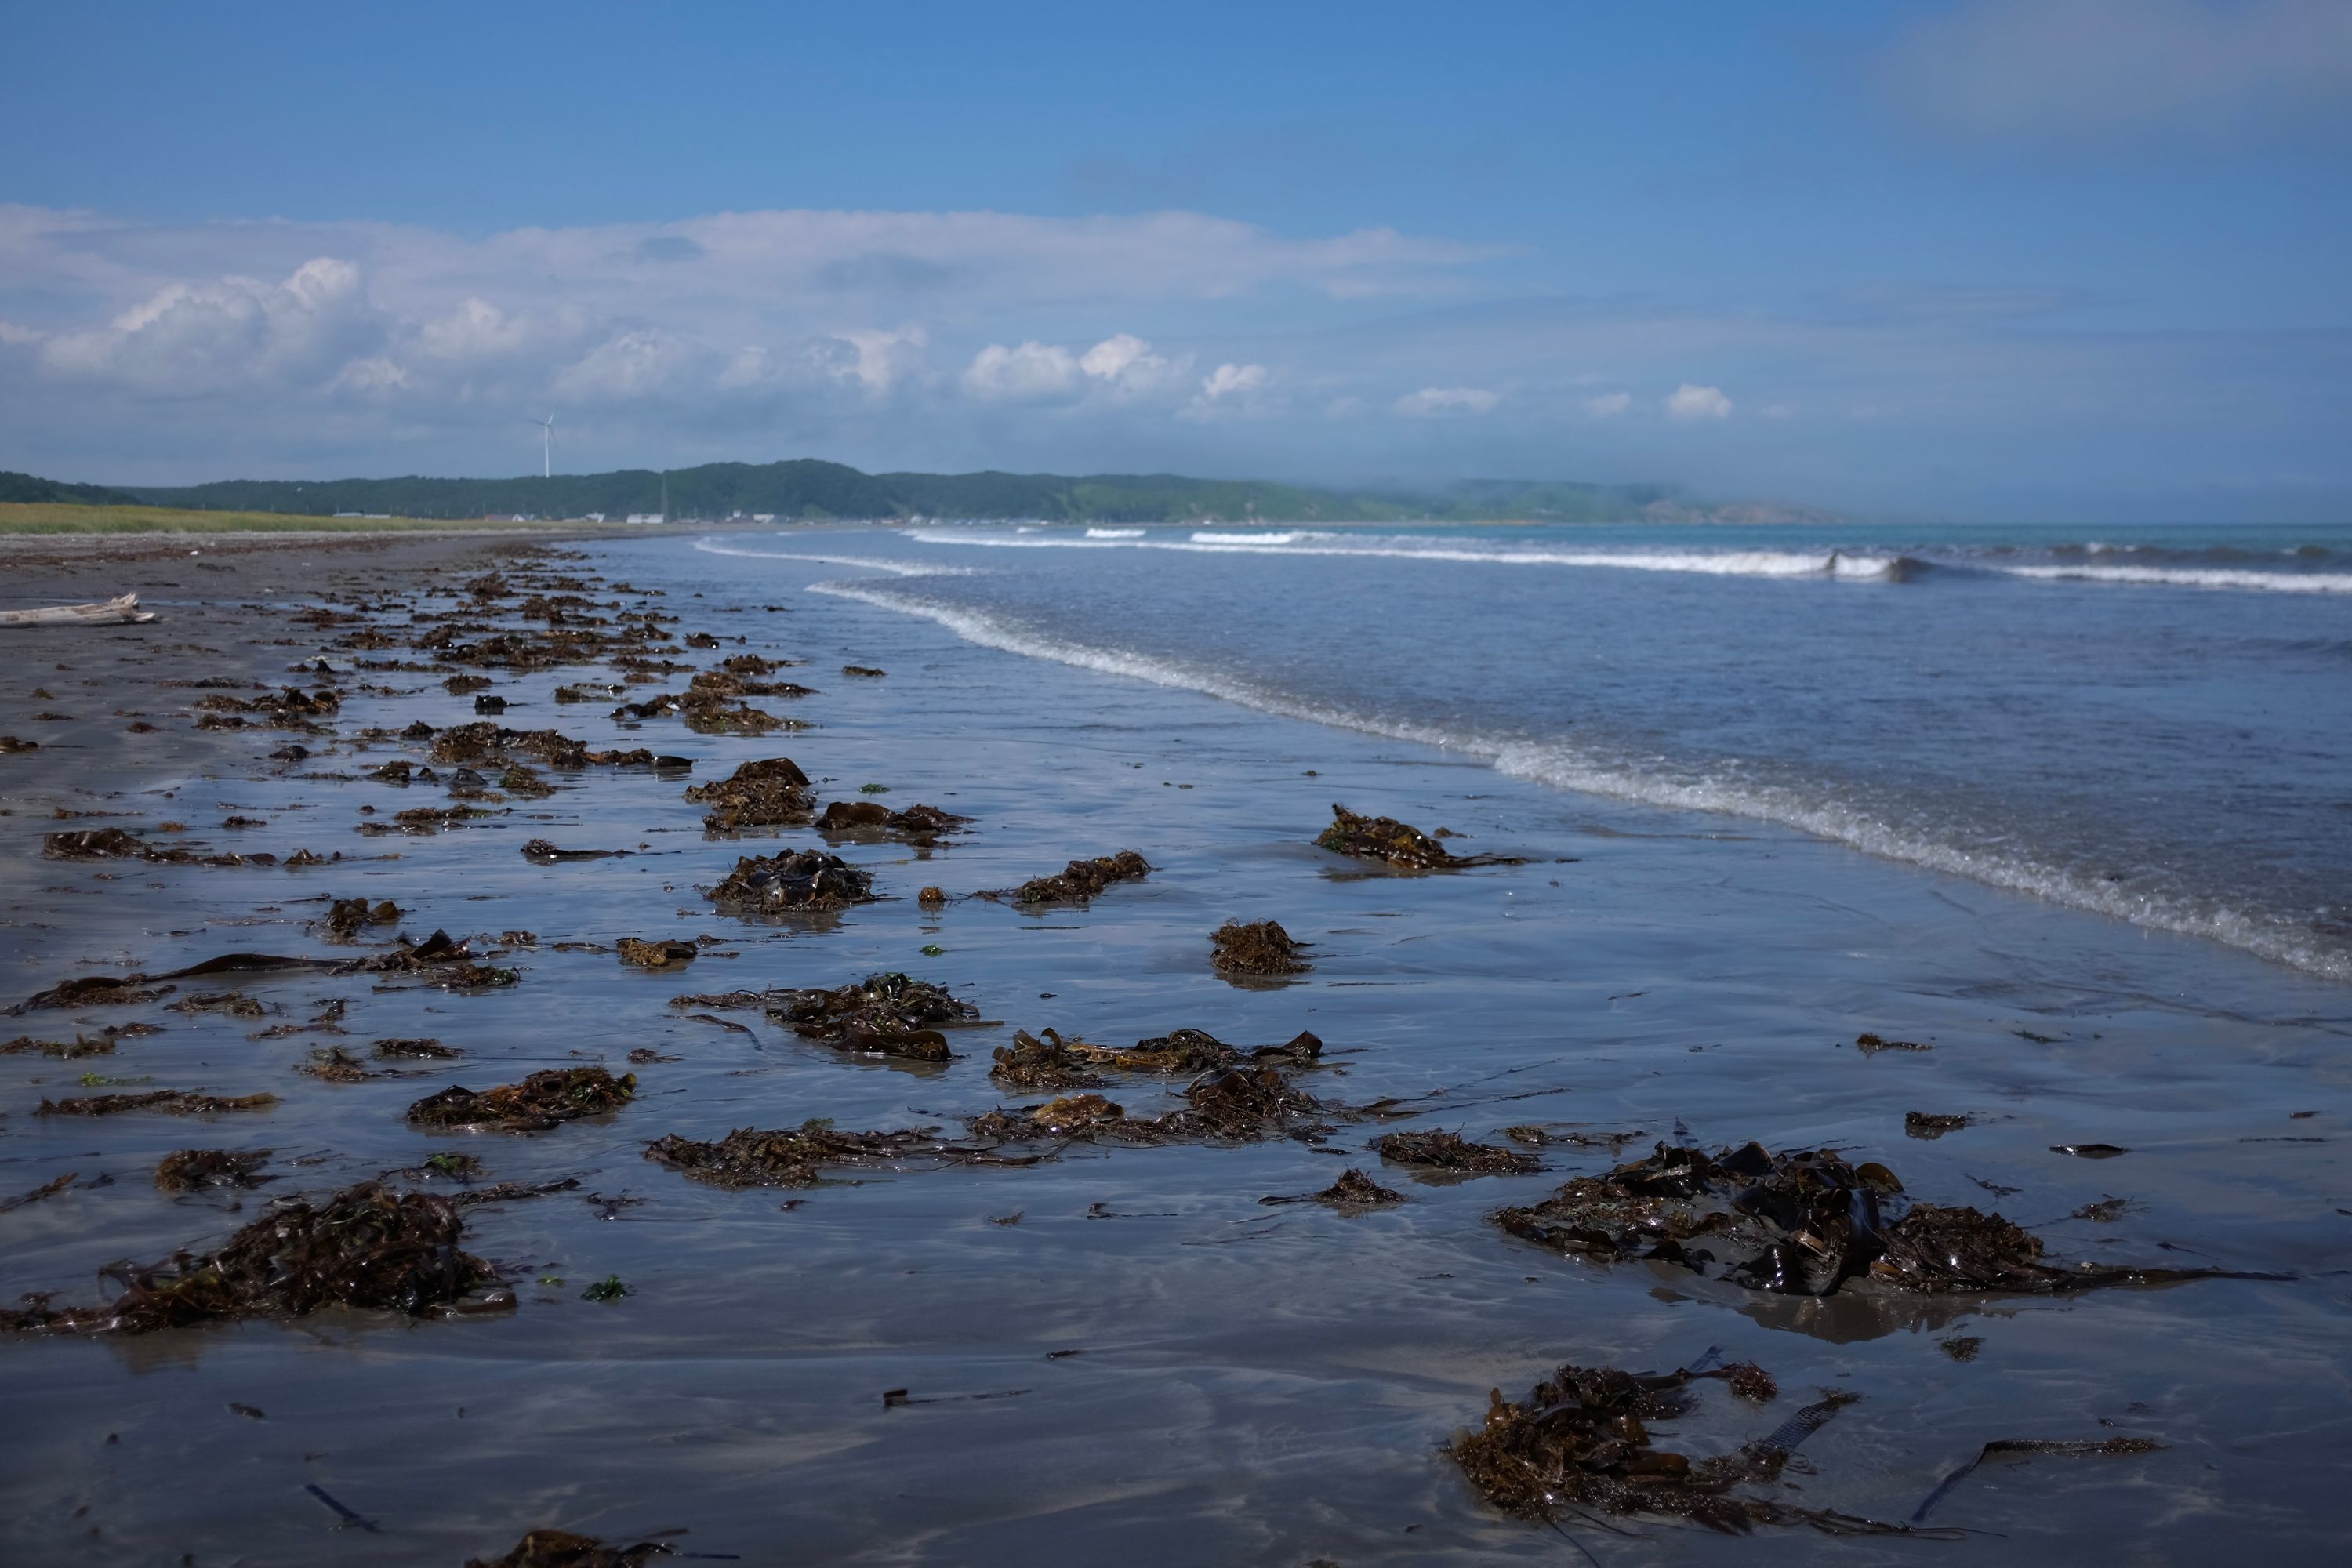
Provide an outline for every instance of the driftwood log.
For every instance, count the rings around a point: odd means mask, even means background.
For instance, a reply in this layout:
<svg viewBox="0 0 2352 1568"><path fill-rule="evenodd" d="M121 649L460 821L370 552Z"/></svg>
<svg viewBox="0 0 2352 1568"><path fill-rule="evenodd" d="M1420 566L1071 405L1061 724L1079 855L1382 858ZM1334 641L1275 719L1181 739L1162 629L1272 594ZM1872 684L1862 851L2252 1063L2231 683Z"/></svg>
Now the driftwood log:
<svg viewBox="0 0 2352 1568"><path fill-rule="evenodd" d="M138 609L138 594L129 593L101 603L0 611L0 626L111 625L145 623L155 619L155 612Z"/></svg>

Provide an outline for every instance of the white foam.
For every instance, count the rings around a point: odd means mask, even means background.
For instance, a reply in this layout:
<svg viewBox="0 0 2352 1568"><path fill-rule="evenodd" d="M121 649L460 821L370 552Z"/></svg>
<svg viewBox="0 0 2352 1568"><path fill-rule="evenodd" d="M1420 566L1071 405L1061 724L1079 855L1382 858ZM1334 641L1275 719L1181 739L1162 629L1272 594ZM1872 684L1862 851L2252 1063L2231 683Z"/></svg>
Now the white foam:
<svg viewBox="0 0 2352 1568"><path fill-rule="evenodd" d="M718 555L804 562L866 568L901 576L964 575L963 569L835 554L762 550L729 544L709 538L695 542L695 550Z"/></svg>
<svg viewBox="0 0 2352 1568"><path fill-rule="evenodd" d="M2026 579L2141 585L2162 585L2308 594L2352 594L2352 574L2302 573L2228 568L2167 567L2126 565L2055 564L1996 566L1990 569Z"/></svg>
<svg viewBox="0 0 2352 1568"><path fill-rule="evenodd" d="M1284 533L1234 534L1198 530L1185 541L1097 538L1093 529L1087 539L1017 538L997 534L916 528L907 537L924 543L982 547L1055 548L1129 548L1197 552L1404 560L1489 565L1589 567L1717 575L1884 581L1896 574L1900 556L1850 555L1835 550L1817 552L1650 550L1576 550L1497 546L1402 538L1387 541L1308 531Z"/></svg>
<svg viewBox="0 0 2352 1568"><path fill-rule="evenodd" d="M1089 527L1085 531L1085 538L1092 540L1133 540L1146 538L1146 530L1139 528L1109 528Z"/></svg>
<svg viewBox="0 0 2352 1568"><path fill-rule="evenodd" d="M1305 702L1249 682L1139 653L1083 645L1025 632L981 612L913 600L886 590L843 582L814 584L813 591L931 620L970 642L1015 654L1197 692L1276 715L1419 743L1486 760L1499 772L1554 787L1666 808L1724 814L1780 824L1872 854L2130 921L2139 926L2213 940L2333 979L2352 981L2352 955L2315 942L2308 931L2224 907L2135 891L2016 854L1937 841L1897 829L1860 807L1779 786L1646 773L1594 759L1569 746L1511 742Z"/></svg>

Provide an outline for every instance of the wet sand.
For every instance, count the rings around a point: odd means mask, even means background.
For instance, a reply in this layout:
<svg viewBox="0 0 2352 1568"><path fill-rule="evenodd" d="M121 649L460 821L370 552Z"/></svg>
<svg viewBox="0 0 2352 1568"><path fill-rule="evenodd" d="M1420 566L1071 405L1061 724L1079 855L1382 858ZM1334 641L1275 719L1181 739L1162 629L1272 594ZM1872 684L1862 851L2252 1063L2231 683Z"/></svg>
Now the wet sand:
<svg viewBox="0 0 2352 1568"><path fill-rule="evenodd" d="M1 1002L89 973L162 972L234 950L350 957L316 930L331 897L395 900L407 933L471 936L520 982L472 994L368 974L239 976L259 1019L144 1005L0 1019L47 1040L151 1022L104 1056L0 1058L0 1198L75 1181L0 1216L0 1293L98 1301L103 1265L218 1244L275 1197L312 1196L458 1150L499 1180L579 1187L466 1210L467 1242L516 1288L513 1311L447 1321L349 1312L121 1336L0 1336L0 1405L25 1437L0 1489L0 1555L21 1562L461 1563L544 1525L765 1563L1561 1561L1575 1546L1483 1504L1440 1447L1562 1363L1668 1370L1717 1348L1773 1373L1780 1398L1752 1409L1710 1385L1663 1436L1696 1456L1730 1452L1832 1388L1862 1395L1804 1443L1777 1497L1900 1521L1988 1440L2153 1437L2158 1453L1991 1462L1936 1504L1930 1523L1983 1531L1949 1544L1777 1530L1743 1541L1646 1518L1576 1536L1604 1562L2136 1559L2326 1561L2348 1518L2346 1088L2347 993L2242 955L1856 857L1800 836L1563 795L1412 748L968 647L934 626L803 590L849 567L781 562L722 581L671 542L599 542L553 569L667 590L650 605L723 645L665 655L706 668L736 651L793 658L814 697L747 700L816 729L740 739L551 700L557 685L614 677L595 665L494 678L506 725L689 757L706 783L754 757L793 756L829 799L935 804L975 821L931 848L844 840L883 899L824 919L741 920L701 896L743 854L824 845L809 827L710 840L677 775L636 768L544 769L555 793L425 836L354 832L448 793L350 777L424 750L358 731L474 720L437 671L348 673L327 735L195 729L199 678L278 684L305 658L427 661L391 608L324 627L293 618L325 595L417 605L524 545L405 539L10 566L6 603L142 593L154 626L12 633L0 730L40 745L0 759ZM1631 1159L1658 1142L1838 1149L1890 1165L1917 1199L2000 1209L2067 1258L2294 1274L2045 1297L1777 1297L1663 1264L1573 1261L1506 1237L1486 1215L1611 1166L1613 1134ZM1339 1122L1327 1140L1065 1149L1041 1165L850 1172L811 1189L719 1190L645 1160L646 1141L831 1118L844 1130L934 1125L1042 1099L990 1083L989 1050L1045 1026L1116 1046L1191 1026L1246 1047L1317 1033L1328 1064L1294 1080L1329 1102L1413 1101L1410 1120ZM693 1017L676 994L840 984L890 969L940 981L982 1011L943 1067L858 1057L803 1041L754 1009ZM421 1095L587 1064L638 1075L625 1109L532 1134L425 1132L402 1118ZM1335 799L1529 862L1408 877L1314 848ZM43 859L43 833L170 821L192 851L344 856L302 870ZM1543 1172L1463 1180L1381 1165L1368 1141L1400 1129L1499 1136L1535 1125ZM1083 906L1032 911L966 897L1130 847L1155 868ZM42 1099L147 1088L280 1096L270 1110L215 1116L40 1117ZM1234 984L1209 966L1211 931L1270 917L1311 946L1296 979ZM267 1187L176 1198L153 1188L155 1161L188 1146L273 1150ZM415 1036L463 1050L457 1062L374 1062L418 1075L334 1084L296 1072L319 1047ZM1258 1200L1319 1190L1356 1164L1410 1201L1360 1215ZM717 937L678 974L556 944ZM1126 1078L1104 1091L1139 1116L1177 1105L1182 1083ZM532 837L629 857L539 866L518 852ZM249 1037L339 1002L342 1032ZM1906 1135L1914 1110L1972 1118L1935 1140ZM1864 1031L1933 1046L1866 1056ZM2088 1161L2050 1148L2101 1142L2131 1152ZM332 647L373 626L401 647ZM583 1300L609 1275L633 1293Z"/></svg>

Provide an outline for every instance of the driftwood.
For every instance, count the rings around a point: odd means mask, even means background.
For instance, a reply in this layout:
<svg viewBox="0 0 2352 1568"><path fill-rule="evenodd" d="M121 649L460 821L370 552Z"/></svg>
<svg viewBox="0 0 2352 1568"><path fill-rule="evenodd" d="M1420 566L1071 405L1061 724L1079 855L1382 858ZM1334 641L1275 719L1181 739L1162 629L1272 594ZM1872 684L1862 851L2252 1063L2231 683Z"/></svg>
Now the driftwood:
<svg viewBox="0 0 2352 1568"><path fill-rule="evenodd" d="M0 626L96 625L135 624L155 620L155 612L138 609L138 594L129 593L105 602L17 610L0 610Z"/></svg>

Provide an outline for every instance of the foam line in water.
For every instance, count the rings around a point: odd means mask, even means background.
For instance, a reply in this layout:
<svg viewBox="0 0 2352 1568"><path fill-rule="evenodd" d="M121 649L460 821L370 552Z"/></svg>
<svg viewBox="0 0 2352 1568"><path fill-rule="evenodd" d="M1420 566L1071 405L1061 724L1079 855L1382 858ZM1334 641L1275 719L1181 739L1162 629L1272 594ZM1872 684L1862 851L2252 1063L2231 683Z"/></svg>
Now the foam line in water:
<svg viewBox="0 0 2352 1568"><path fill-rule="evenodd" d="M2309 594L2352 594L2352 574L2248 570L2233 568L2169 567L2110 564L2050 564L2046 565L1997 565L1990 570L2026 579L2135 585L2160 585Z"/></svg>
<svg viewBox="0 0 2352 1568"><path fill-rule="evenodd" d="M2352 981L2352 952L2325 943L2303 928L2218 905L2137 891L2024 856L1929 839L1895 828L1857 806L1784 787L1643 772L1592 758L1567 745L1511 742L1307 702L1255 683L1135 652L1085 645L1032 633L982 612L915 599L888 590L850 582L813 584L811 591L931 620L969 642L1014 654L1201 693L1276 715L1438 748L1485 760L1501 773L1556 788L1664 808L1721 814L1774 822L1872 854L2120 919L2146 928L2213 940L2332 979Z"/></svg>
<svg viewBox="0 0 2352 1568"><path fill-rule="evenodd" d="M1140 528L1108 528L1089 527L1085 531L1085 537L1091 540L1132 540L1146 538L1146 531Z"/></svg>
<svg viewBox="0 0 2352 1568"><path fill-rule="evenodd" d="M1126 548L1199 552L1389 559L1488 565L1591 567L1713 575L1883 581L1897 579L1912 563L1893 554L1858 554L1843 552L1639 550L1579 550L1477 546L1437 542L1356 542L1343 535L1307 531L1261 534L1195 531L1185 541L1013 537L935 529L915 529L907 536L922 543L980 547L1043 548Z"/></svg>
<svg viewBox="0 0 2352 1568"><path fill-rule="evenodd" d="M725 543L710 539L697 540L693 547L698 551L725 556L793 561L866 568L901 576L964 575L964 569L904 563L880 559L824 553L763 550Z"/></svg>

